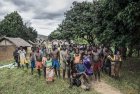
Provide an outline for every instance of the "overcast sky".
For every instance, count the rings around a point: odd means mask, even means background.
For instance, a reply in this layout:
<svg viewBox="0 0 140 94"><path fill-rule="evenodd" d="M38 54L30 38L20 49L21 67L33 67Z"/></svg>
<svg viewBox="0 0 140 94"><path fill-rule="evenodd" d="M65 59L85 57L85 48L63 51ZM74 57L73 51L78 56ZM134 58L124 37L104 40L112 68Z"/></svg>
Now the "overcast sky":
<svg viewBox="0 0 140 94"><path fill-rule="evenodd" d="M75 1L81 2L84 1L94 1L92 0L0 0L0 20L2 20L6 14L8 14L14 11L18 11L18 12L22 17L25 22L27 22L25 21L31 22L31 26L35 28L38 32L39 34L48 35L59 26L57 25L60 24L64 18L64 13L65 11L70 9L70 6L72 6L72 2Z"/></svg>

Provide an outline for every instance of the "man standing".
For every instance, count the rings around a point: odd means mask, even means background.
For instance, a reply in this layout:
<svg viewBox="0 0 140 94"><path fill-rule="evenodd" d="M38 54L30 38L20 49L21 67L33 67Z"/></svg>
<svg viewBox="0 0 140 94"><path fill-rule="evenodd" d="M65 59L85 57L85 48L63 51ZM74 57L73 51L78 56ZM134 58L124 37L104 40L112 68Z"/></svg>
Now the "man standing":
<svg viewBox="0 0 140 94"><path fill-rule="evenodd" d="M18 52L18 48L17 47L13 53L14 59L17 64L17 67L20 68L19 56Z"/></svg>
<svg viewBox="0 0 140 94"><path fill-rule="evenodd" d="M93 52L93 59L94 65L93 69L94 69L95 80L99 79L97 80L100 81L100 75L101 63L99 50L98 52L96 47L94 47Z"/></svg>
<svg viewBox="0 0 140 94"><path fill-rule="evenodd" d="M64 46L60 52L60 60L62 65L63 73L63 79L65 79L65 76L67 64L65 63L67 63L66 59L67 53L67 51L65 47Z"/></svg>
<svg viewBox="0 0 140 94"><path fill-rule="evenodd" d="M55 75L60 78L60 69L59 56L60 56L59 53L58 49L55 47L54 46L52 53L52 65L55 71Z"/></svg>

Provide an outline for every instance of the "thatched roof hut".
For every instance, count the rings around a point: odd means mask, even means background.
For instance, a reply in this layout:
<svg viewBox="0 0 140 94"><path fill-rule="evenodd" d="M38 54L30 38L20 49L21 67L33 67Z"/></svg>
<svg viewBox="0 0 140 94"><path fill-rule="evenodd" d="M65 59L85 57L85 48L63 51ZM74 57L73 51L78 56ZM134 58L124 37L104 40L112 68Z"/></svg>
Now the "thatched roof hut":
<svg viewBox="0 0 140 94"><path fill-rule="evenodd" d="M1 38L0 39L0 60L5 60L13 58L13 53L16 48L16 47L20 47L21 45L27 52L28 48L30 48L33 46L24 40L20 38L15 38L7 37L3 37Z"/></svg>
<svg viewBox="0 0 140 94"><path fill-rule="evenodd" d="M17 47L23 46L24 47L29 47L33 46L21 38L16 38L6 37L2 37L0 40L0 47L2 45L11 45L9 44L14 45ZM8 44L6 44L6 43L7 43Z"/></svg>

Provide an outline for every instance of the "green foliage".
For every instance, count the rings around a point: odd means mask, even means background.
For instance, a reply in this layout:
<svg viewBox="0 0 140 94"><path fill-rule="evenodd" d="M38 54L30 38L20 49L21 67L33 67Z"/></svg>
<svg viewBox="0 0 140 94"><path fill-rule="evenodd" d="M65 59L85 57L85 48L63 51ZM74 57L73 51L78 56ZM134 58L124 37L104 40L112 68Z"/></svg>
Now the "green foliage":
<svg viewBox="0 0 140 94"><path fill-rule="evenodd" d="M9 14L6 15L4 19L0 22L0 35L2 36L6 35L8 37L20 37L26 40L30 40L34 41L37 36L37 31L35 30L31 27L27 27L26 24L24 24L22 19L20 15L15 11L16 12L13 12Z"/></svg>
<svg viewBox="0 0 140 94"><path fill-rule="evenodd" d="M71 10L67 11L65 14L66 19L65 20L64 19L62 23L58 28L59 31L64 39L68 40L76 38L82 38L86 40L90 43L93 43L95 38L94 31L98 30L97 29L95 30L96 29L93 30L94 25L93 24L93 23L96 24L95 20L91 14L94 14L95 10L92 9L98 6L93 6L91 3L87 2L77 3L79 2L73 2L73 6L72 6ZM50 36L54 34L52 32L52 34Z"/></svg>
<svg viewBox="0 0 140 94"><path fill-rule="evenodd" d="M61 38L59 35L59 38L66 39L70 39L75 40L75 38L82 38L88 41L88 43L95 43L95 39L96 39L101 43L108 45L108 44L113 45L117 44L119 46L127 46L133 48L134 46L139 44L140 36L140 11L140 1L138 0L97 0L99 1L88 2L84 2L80 3L76 2L73 2L73 5L70 10L65 13L65 17L66 17L62 23L58 28L58 32L60 32ZM51 36L54 34L52 33L50 36Z"/></svg>
<svg viewBox="0 0 140 94"><path fill-rule="evenodd" d="M57 39L62 39L61 35L59 34L62 34L58 31L56 30L50 34L49 38L50 40Z"/></svg>
<svg viewBox="0 0 140 94"><path fill-rule="evenodd" d="M89 43L85 40L81 38L75 38L74 43L79 44L87 44Z"/></svg>

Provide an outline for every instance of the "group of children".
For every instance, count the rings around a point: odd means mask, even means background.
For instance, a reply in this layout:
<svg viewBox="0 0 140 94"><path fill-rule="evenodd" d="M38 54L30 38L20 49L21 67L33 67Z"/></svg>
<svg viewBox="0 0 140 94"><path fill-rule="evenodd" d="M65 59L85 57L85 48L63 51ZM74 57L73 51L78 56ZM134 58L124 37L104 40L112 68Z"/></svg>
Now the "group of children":
<svg viewBox="0 0 140 94"><path fill-rule="evenodd" d="M115 77L119 77L120 75L120 70L122 61L119 49L116 54L113 55L112 50L111 52L108 48L100 46L101 47L93 46L78 46L70 45L68 46L64 45L60 47L54 46L53 45L52 50L48 49L45 48L45 50L43 49L37 48L37 50L32 49L32 51L30 54L31 70L31 74L35 73L34 72L34 68L36 68L38 72L39 77L41 77L42 70L43 72L44 78L45 78L47 82L53 82L55 77L59 78L61 77L60 74L61 74L60 69L62 68L62 78L64 79L68 79L70 84L70 88L71 88L75 85L79 87L80 85L83 89L88 90L89 90L93 81L101 81L100 76L101 75L100 72L102 71L109 74L109 76Z"/></svg>

